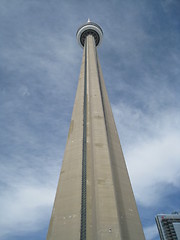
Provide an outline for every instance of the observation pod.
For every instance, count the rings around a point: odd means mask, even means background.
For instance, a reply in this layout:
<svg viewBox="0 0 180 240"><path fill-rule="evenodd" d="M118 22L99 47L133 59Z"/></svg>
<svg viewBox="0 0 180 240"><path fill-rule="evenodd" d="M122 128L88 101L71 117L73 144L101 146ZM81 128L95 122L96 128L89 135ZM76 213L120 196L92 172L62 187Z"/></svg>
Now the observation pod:
<svg viewBox="0 0 180 240"><path fill-rule="evenodd" d="M83 25L78 29L76 34L79 45L83 48L84 46L85 40L88 35L92 35L94 38L96 46L97 47L101 44L103 35L103 32L100 26L95 23L94 23L89 20L88 21L87 23Z"/></svg>

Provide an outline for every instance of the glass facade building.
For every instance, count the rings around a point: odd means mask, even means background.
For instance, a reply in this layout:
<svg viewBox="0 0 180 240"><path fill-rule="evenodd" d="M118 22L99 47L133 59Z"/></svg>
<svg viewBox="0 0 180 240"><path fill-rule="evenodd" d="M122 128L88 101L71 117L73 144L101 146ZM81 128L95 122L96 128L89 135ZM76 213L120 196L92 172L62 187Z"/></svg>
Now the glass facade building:
<svg viewBox="0 0 180 240"><path fill-rule="evenodd" d="M174 212L176 213L168 214L158 214L155 218L156 222L160 237L161 240L180 240L180 213Z"/></svg>

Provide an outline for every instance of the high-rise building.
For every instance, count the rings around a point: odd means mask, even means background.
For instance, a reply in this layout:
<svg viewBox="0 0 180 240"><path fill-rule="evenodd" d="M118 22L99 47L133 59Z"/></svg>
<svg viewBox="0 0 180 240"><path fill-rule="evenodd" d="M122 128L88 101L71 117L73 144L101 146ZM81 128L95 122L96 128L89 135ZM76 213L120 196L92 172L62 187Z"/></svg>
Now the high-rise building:
<svg viewBox="0 0 180 240"><path fill-rule="evenodd" d="M77 38L80 45L83 49L83 56L79 80L68 136L62 167L48 232L47 240L127 240L141 240L145 239L131 185L126 166L113 116L106 89L96 49L102 41L103 32L99 25L89 21L77 30Z"/></svg>
<svg viewBox="0 0 180 240"><path fill-rule="evenodd" d="M156 222L160 237L161 240L180 240L180 213L174 212L176 213L168 214L158 214L155 218Z"/></svg>

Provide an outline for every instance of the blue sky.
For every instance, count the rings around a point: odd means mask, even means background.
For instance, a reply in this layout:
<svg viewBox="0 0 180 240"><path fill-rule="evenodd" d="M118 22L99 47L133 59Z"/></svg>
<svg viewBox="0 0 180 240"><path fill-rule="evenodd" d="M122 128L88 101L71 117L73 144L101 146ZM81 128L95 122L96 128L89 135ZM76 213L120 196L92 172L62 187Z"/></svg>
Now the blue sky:
<svg viewBox="0 0 180 240"><path fill-rule="evenodd" d="M132 183L145 234L147 240L159 240L154 218L157 213L168 213L180 210L180 115L180 0L115 0L67 1L55 0L51 1L43 0L15 0L11 1L0 0L0 116L0 206L1 210L0 227L0 239L5 240L28 239L39 240L45 239L50 218L67 136L77 85L82 57L82 49L78 46L75 35L79 26L86 22L88 18L97 23L103 28L104 34L102 45L98 49L99 56L107 89Z"/></svg>

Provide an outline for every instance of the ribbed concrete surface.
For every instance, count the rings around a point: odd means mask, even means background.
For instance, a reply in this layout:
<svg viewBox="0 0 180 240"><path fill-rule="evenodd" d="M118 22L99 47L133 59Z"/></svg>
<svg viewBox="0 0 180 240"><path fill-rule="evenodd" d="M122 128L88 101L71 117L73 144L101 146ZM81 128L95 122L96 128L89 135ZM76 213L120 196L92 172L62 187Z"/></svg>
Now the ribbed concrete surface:
<svg viewBox="0 0 180 240"><path fill-rule="evenodd" d="M81 224L81 197L82 191L81 187L82 173L83 132L84 108L84 83L86 80L86 120L86 166L86 240L112 240L116 239L123 240L141 240L145 239L136 206L121 147L104 83L102 74L97 56L96 49L93 37L89 35L86 39L86 43L84 49L83 58L77 92L71 122L62 168L51 219L48 233L47 240L80 240Z"/></svg>

